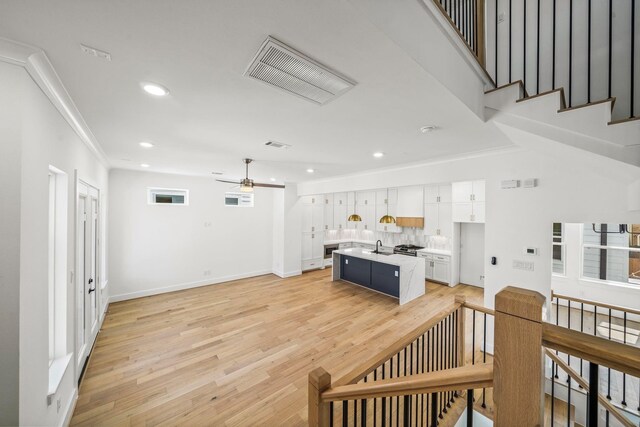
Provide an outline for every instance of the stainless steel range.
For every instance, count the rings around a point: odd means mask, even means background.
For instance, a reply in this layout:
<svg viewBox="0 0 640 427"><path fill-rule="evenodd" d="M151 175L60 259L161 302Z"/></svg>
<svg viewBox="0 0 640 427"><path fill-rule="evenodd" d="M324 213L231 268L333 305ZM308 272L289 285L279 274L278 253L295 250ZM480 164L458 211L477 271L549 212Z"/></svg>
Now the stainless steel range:
<svg viewBox="0 0 640 427"><path fill-rule="evenodd" d="M423 247L414 245L399 245L394 247L394 254L400 254L410 256L417 256L417 250L422 249L423 249Z"/></svg>

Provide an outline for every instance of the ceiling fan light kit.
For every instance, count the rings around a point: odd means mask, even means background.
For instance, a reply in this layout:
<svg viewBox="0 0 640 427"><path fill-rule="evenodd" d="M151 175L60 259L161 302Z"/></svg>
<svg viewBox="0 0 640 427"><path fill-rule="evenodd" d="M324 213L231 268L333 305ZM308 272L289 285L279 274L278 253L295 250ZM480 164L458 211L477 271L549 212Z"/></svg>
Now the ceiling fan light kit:
<svg viewBox="0 0 640 427"><path fill-rule="evenodd" d="M255 187L278 188L284 189L286 187L283 185L260 183L254 182L254 180L248 178L248 168L250 163L254 160L246 157L243 161L245 164L245 178L239 181L235 181L220 179L215 180L219 182L235 184L240 186L240 191L248 193L252 193Z"/></svg>

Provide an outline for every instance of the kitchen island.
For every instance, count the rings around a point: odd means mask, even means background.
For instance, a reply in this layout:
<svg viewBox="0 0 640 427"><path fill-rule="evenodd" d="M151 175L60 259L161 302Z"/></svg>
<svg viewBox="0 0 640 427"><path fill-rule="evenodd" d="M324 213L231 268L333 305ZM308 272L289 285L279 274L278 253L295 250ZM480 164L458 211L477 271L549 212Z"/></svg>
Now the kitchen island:
<svg viewBox="0 0 640 427"><path fill-rule="evenodd" d="M420 296L425 294L425 262L423 258L394 254L377 254L370 250L359 248L348 248L333 251L333 281L341 280L353 283L398 299L400 306Z"/></svg>

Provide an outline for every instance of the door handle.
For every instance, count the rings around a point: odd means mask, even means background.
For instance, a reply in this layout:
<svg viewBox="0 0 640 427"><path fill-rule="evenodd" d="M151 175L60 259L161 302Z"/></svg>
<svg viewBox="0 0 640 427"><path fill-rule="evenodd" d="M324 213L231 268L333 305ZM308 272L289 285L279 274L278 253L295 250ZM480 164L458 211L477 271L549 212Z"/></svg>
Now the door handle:
<svg viewBox="0 0 640 427"><path fill-rule="evenodd" d="M88 289L88 294L93 293L91 292L95 292L96 288L95 287ZM93 283L93 279L91 277L88 282L89 286L90 285Z"/></svg>

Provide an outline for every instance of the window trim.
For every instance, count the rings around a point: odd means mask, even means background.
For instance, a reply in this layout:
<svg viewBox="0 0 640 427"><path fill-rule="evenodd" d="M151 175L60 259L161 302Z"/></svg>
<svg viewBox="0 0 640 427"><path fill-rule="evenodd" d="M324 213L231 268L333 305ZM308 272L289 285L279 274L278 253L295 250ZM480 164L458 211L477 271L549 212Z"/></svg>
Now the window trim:
<svg viewBox="0 0 640 427"><path fill-rule="evenodd" d="M190 197L189 190L187 189L168 188L162 187L147 187L147 204L150 205L176 206L189 206L190 201ZM184 193L182 194L167 194L170 195L184 195L184 203L159 203L155 202L154 195L162 192L171 193Z"/></svg>
<svg viewBox="0 0 640 427"><path fill-rule="evenodd" d="M552 246L561 246L562 269L562 273L558 273L553 270L554 264L553 252L552 250L551 268L551 272L552 276L561 277L567 277L567 269L566 260L567 254L565 236L565 227L564 223L560 223L561 227L560 235L558 237L554 232L552 223L552 232L551 236L552 240ZM556 242L553 240L560 237L560 242Z"/></svg>

